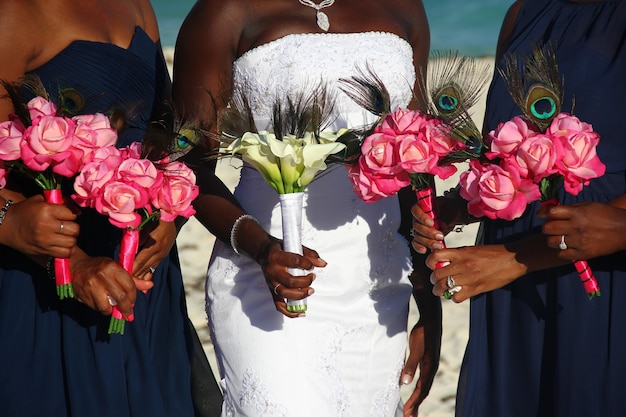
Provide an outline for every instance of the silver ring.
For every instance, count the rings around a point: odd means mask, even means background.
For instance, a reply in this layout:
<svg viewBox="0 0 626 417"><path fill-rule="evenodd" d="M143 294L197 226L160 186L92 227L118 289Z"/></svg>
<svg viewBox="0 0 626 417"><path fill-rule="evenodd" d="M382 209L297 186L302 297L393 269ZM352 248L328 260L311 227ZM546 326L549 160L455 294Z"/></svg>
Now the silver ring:
<svg viewBox="0 0 626 417"><path fill-rule="evenodd" d="M410 236L414 238L416 235L415 229L412 228L410 232Z"/></svg>
<svg viewBox="0 0 626 417"><path fill-rule="evenodd" d="M64 224L61 220L60 225L59 233L62 234L63 234L64 226Z"/></svg>
<svg viewBox="0 0 626 417"><path fill-rule="evenodd" d="M280 295L277 292L278 287L282 285L283 284L279 283L273 288L273 291L275 295Z"/></svg>
<svg viewBox="0 0 626 417"><path fill-rule="evenodd" d="M447 278L447 285L449 289L452 289L457 286L456 285L454 278L452 275L449 275Z"/></svg>
<svg viewBox="0 0 626 417"><path fill-rule="evenodd" d="M117 302L109 295L107 295L108 301L111 306L116 306L117 304Z"/></svg>
<svg viewBox="0 0 626 417"><path fill-rule="evenodd" d="M566 250L568 247L566 243L565 242L565 237L563 234L561 237L561 241L558 246L559 249L562 250Z"/></svg>
<svg viewBox="0 0 626 417"><path fill-rule="evenodd" d="M151 274L154 274L156 270L157 269L153 266L149 266L148 269Z"/></svg>

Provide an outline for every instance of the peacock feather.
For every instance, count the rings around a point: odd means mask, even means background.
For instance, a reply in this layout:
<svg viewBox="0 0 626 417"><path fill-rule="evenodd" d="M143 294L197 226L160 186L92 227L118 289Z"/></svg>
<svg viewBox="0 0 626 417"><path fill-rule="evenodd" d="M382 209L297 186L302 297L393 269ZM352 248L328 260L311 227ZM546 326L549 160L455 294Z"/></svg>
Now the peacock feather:
<svg viewBox="0 0 626 417"><path fill-rule="evenodd" d="M450 129L449 134L458 141L466 145L467 149L463 151L467 157L473 158L480 155L484 144L481 132L472 119L470 109L478 102L490 76L488 64L482 63L474 58L461 55L453 51L434 51L431 56L427 72L421 71L420 88L422 99L426 104L427 112L441 119Z"/></svg>
<svg viewBox="0 0 626 417"><path fill-rule="evenodd" d="M498 69L514 102L521 110L524 118L535 125L540 131L544 131L550 124L553 118L560 113L563 102L563 79L559 76L555 53L550 44L540 46L534 46L529 57L522 59L513 54L509 54L504 57L503 67Z"/></svg>

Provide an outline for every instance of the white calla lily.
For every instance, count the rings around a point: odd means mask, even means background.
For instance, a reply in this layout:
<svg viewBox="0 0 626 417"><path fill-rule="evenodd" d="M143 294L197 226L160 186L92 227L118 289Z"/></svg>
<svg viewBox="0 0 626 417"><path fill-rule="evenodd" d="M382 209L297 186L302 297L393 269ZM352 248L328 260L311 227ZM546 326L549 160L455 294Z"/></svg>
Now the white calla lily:
<svg viewBox="0 0 626 417"><path fill-rule="evenodd" d="M314 178L317 173L327 168L325 161L328 156L341 151L345 149L345 145L341 143L323 143L319 144L314 144L304 147L303 152L304 170L303 170L298 183L301 189L304 189Z"/></svg>
<svg viewBox="0 0 626 417"><path fill-rule="evenodd" d="M319 142L312 133L308 131L301 139L289 134L281 140L277 139L274 134L266 131L255 133L248 132L228 146L227 150L233 154L240 154L243 160L253 165L273 188L280 194L301 192L314 178L319 171L324 170L327 166L324 162L329 155L339 152L345 148L344 144L335 142L338 137L348 129L343 129L338 132L321 132Z"/></svg>
<svg viewBox="0 0 626 417"><path fill-rule="evenodd" d="M279 194L285 193L279 159L273 154L267 142L267 132L260 132L259 134L247 132L240 138L230 144L227 150L233 154L240 154L244 162L246 162L254 166L264 178L272 188L276 190Z"/></svg>

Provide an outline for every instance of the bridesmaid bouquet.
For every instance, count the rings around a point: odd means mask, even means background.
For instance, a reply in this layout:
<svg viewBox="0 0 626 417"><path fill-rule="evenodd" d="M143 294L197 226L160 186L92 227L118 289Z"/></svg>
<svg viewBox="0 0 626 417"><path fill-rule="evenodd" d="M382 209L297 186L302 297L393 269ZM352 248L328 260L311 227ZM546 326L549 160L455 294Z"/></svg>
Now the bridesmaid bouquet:
<svg viewBox="0 0 626 417"><path fill-rule="evenodd" d="M545 205L558 205L557 192L561 185L568 194L577 195L590 180L604 175L606 168L595 152L600 139L590 124L581 121L573 115L561 111L564 94L563 79L559 76L557 61L551 45L533 46L530 56L521 58L511 54L504 57L503 67L498 69L514 102L521 111L522 115L500 124L497 129L489 134L489 150L484 153L487 161L471 161L469 171L461 176L461 196L469 201L468 210L472 215L511 220L521 216L529 203L539 200ZM598 284L586 260L574 261L575 267L590 299L601 293Z"/></svg>
<svg viewBox="0 0 626 417"><path fill-rule="evenodd" d="M461 155L466 146L451 137L448 127L439 119L416 110L399 109L385 116L381 123L374 128L373 133L365 137L357 163L349 167L349 175L353 183L356 194L365 202L374 202L386 197L394 195L402 188L411 185L416 192L418 205L437 222L433 205L435 177L446 179L456 173L457 169L452 163L466 159L458 160L450 156L457 154Z"/></svg>
<svg viewBox="0 0 626 417"><path fill-rule="evenodd" d="M164 221L171 222L178 216L189 217L196 213L190 203L198 196L195 174L183 163L164 160L157 163L141 158L141 143L135 143L121 150L113 146L104 147L95 152L76 178L74 184L75 193L71 196L77 204L83 207L89 207L107 216L111 224L123 230L119 256L119 262L132 277L134 259L138 250L140 230L151 221L159 218ZM108 333L124 333L125 319L114 304Z"/></svg>
<svg viewBox="0 0 626 417"><path fill-rule="evenodd" d="M109 117L100 113L70 117L64 115L55 104L42 96L37 96L24 104L19 101L19 86L15 84L3 83L13 99L17 114L11 114L8 121L0 123L0 188L6 186L6 178L9 172L13 170L30 178L42 189L47 203L64 204L61 189L62 178L73 178L82 168L85 161L100 147L114 144L117 139L117 132L110 127ZM58 298L73 298L73 294L68 259L57 258L53 261Z"/></svg>
<svg viewBox="0 0 626 417"><path fill-rule="evenodd" d="M526 209L527 205L535 201L540 201L546 205L558 205L557 192L561 186L570 194L577 195L590 180L602 176L605 172L605 166L597 156L596 149L599 142L599 135L593 131L592 126L567 113L559 113L544 132L538 131L535 126L518 116L509 121L502 123L490 134L489 151L485 152L486 160L471 160L470 170L461 174L460 181L460 195L468 201L468 212L476 217L484 216L491 219L513 220L521 216ZM600 294L600 289L594 276L586 261L575 261L575 265L589 298Z"/></svg>
<svg viewBox="0 0 626 417"><path fill-rule="evenodd" d="M470 117L469 110L476 102L487 80L488 68L471 58L452 53L435 52L431 58L429 72L421 74L420 85L421 97L413 97L426 104L427 112L403 109L391 110L389 94L381 80L373 73L359 75L350 80L344 80L346 87L344 91L356 102L381 119L366 135L359 149L357 163L348 168L357 195L365 201L372 202L394 194L410 184L416 193L418 206L435 221L435 228L439 227L434 207L435 178L446 179L457 172L456 164L478 156L482 147L481 134Z"/></svg>
<svg viewBox="0 0 626 417"><path fill-rule="evenodd" d="M276 97L273 109L274 120L270 129L257 132L245 92L236 90L230 107L221 112L218 122L220 133L217 137L222 146L222 155L239 156L242 160L255 168L278 194L281 207L283 250L302 255L301 223L303 207L303 192L319 173L327 168L327 162L332 162L332 156L344 151L347 147L342 141L352 133L347 128L334 132L324 131L323 128L330 114L331 100L323 86L316 86L308 94L304 93L282 99ZM304 312L308 308L305 300L287 300L287 310L293 312ZM296 269L290 269L291 275L302 275L303 271Z"/></svg>

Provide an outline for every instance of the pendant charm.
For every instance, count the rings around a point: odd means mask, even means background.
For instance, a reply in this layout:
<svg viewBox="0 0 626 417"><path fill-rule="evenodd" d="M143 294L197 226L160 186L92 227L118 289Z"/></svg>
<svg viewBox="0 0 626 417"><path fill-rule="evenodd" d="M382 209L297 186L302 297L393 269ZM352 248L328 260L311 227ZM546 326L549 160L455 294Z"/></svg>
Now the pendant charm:
<svg viewBox="0 0 626 417"><path fill-rule="evenodd" d="M320 11L317 11L317 23L320 28L324 31L328 31L330 26L329 20L327 16L324 12Z"/></svg>

